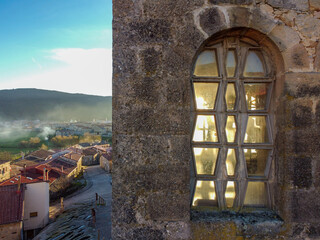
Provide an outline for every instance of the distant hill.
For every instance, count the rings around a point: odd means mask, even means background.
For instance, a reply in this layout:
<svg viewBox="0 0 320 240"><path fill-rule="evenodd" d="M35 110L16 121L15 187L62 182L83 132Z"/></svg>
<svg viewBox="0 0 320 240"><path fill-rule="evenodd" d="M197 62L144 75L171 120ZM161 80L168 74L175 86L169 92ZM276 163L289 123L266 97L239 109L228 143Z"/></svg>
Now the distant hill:
<svg viewBox="0 0 320 240"><path fill-rule="evenodd" d="M79 94L73 94L55 91L32 89L16 89L12 90L0 90L0 121L21 120L34 120L38 119L44 121L68 121L72 120L87 121L91 121L94 119L105 120L106 118L111 121L112 113L112 97L107 97Z"/></svg>

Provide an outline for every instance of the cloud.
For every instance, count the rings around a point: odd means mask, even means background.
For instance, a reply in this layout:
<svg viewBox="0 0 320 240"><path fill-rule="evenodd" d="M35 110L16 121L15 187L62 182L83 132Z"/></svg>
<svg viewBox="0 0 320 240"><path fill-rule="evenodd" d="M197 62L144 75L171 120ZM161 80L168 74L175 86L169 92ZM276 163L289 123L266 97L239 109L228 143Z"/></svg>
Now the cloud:
<svg viewBox="0 0 320 240"><path fill-rule="evenodd" d="M0 89L23 88L34 88L54 90L75 93L81 93L108 96L112 95L112 49L98 48L93 49L71 48L52 49L48 53L47 60L55 61L60 63L55 67L48 70L44 68L40 71L34 74L12 78L7 81L2 83L0 81ZM37 62L33 57L32 61L42 67L42 63Z"/></svg>

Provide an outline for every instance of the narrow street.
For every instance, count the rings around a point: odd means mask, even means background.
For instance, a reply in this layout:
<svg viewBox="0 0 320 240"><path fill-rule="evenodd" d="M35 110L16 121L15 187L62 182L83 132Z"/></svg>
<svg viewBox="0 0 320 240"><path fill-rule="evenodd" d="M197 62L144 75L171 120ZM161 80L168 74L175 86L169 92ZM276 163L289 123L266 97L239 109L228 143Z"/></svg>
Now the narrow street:
<svg viewBox="0 0 320 240"><path fill-rule="evenodd" d="M111 200L112 196L111 175L107 173L98 166L90 166L85 171L84 176L87 182L86 187L68 197L64 201L64 212L60 215L58 215L60 210L60 203L50 206L50 218L52 219L57 216L55 220L44 229L40 234L36 236L35 240L52 239L56 240L65 239L97 239L99 233L99 235L101 240L104 238L105 240L110 239L111 233ZM105 205L100 205L96 206L95 202L96 198L96 193L104 199L106 203ZM95 209L96 215L96 224L93 223L91 213L92 209Z"/></svg>

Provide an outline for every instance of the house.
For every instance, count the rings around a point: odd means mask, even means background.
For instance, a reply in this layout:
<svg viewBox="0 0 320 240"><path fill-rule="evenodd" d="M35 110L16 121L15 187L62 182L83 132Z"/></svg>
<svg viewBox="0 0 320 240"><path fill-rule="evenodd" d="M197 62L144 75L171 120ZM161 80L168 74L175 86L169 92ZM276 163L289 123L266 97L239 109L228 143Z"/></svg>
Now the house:
<svg viewBox="0 0 320 240"><path fill-rule="evenodd" d="M43 149L39 149L39 150L33 152L27 155L25 158L29 160L37 160L35 159L43 160L47 160L51 158L51 156L55 153L52 151L48 151Z"/></svg>
<svg viewBox="0 0 320 240"><path fill-rule="evenodd" d="M108 152L109 153L104 153L100 155L100 167L102 168L109 173L112 171L112 153Z"/></svg>
<svg viewBox="0 0 320 240"><path fill-rule="evenodd" d="M10 161L0 160L0 182L10 178L10 169L11 169L10 165Z"/></svg>
<svg viewBox="0 0 320 240"><path fill-rule="evenodd" d="M35 173L36 172L30 173L30 172L25 175L20 175L9 179L5 181L0 184L0 207L7 207L3 204L1 197L5 198L4 197L5 194L1 194L1 189L15 189L15 193L18 194L20 190L21 198L19 201L23 201L23 208L22 213L18 212L15 212L16 218L13 226L16 230L20 226L20 233L23 228L24 239L31 239L44 227L48 224L49 220L49 180L47 180L47 171L43 175ZM12 200L17 204L18 198L13 192L10 196ZM19 211L19 207L21 207L21 202L20 205L16 206ZM11 215L10 208L7 213ZM10 200L4 199L4 202ZM6 215L5 211L3 215ZM21 220L23 222L22 226ZM1 209L0 212L1 215Z"/></svg>
<svg viewBox="0 0 320 240"><path fill-rule="evenodd" d="M99 152L93 148L89 147L89 148L84 149L82 153L83 157L82 160L82 164L83 166L98 165L99 163Z"/></svg>
<svg viewBox="0 0 320 240"><path fill-rule="evenodd" d="M74 153L75 152L70 152L66 154L59 158L66 160L65 161L72 163L70 164L74 164L74 162L77 166L76 175L78 175L82 170L82 158L83 158L82 154Z"/></svg>
<svg viewBox="0 0 320 240"><path fill-rule="evenodd" d="M76 175L77 173L78 168L77 167L77 162L72 160L61 157L58 158L53 160L46 163L44 167L48 167L54 171L59 173L60 175L64 175L68 177L72 177Z"/></svg>
<svg viewBox="0 0 320 240"><path fill-rule="evenodd" d="M21 240L23 236L23 227L24 205L24 193L25 195L24 187L22 187L17 184L14 185L0 186L0 240Z"/></svg>

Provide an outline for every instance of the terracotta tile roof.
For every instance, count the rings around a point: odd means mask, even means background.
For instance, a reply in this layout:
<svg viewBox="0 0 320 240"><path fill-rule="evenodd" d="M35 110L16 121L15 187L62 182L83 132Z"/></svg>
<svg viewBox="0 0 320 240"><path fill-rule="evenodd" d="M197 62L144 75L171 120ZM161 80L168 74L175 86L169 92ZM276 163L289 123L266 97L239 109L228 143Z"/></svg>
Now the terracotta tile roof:
<svg viewBox="0 0 320 240"><path fill-rule="evenodd" d="M28 168L29 167L34 166L42 163L46 161L44 160L39 160L37 157L36 160L31 160L27 159L21 160L17 162L16 162L13 164L21 167L24 167L25 164Z"/></svg>
<svg viewBox="0 0 320 240"><path fill-rule="evenodd" d="M43 169L45 168L49 171L48 176L49 179L47 180L51 183L61 176L61 174L57 171L53 169L52 169L44 164L39 165L34 167L30 167L26 168L26 173L23 172L24 170L20 174L0 183L0 186L5 186L18 184L19 180L19 177L21 177L21 183L26 184L40 182L44 181L43 180Z"/></svg>
<svg viewBox="0 0 320 240"><path fill-rule="evenodd" d="M90 155L94 155L98 152L97 151L91 148L88 148L83 150L83 154L86 156Z"/></svg>
<svg viewBox="0 0 320 240"><path fill-rule="evenodd" d="M77 167L76 163L74 164L67 163L67 162L62 159L58 158L59 159L54 159L54 160L47 163L46 166L48 166L57 171L60 173L67 174L67 175L73 171Z"/></svg>
<svg viewBox="0 0 320 240"><path fill-rule="evenodd" d="M24 187L22 186L20 187L20 191L18 191L18 185L12 185L10 186L1 186L0 189L0 225L5 224L13 223L15 222L19 222L23 220L23 211L24 191Z"/></svg>
<svg viewBox="0 0 320 240"><path fill-rule="evenodd" d="M38 150L29 154L28 156L33 156L41 159L45 159L54 154L53 153L53 152L48 151L43 149L39 149L41 150Z"/></svg>

